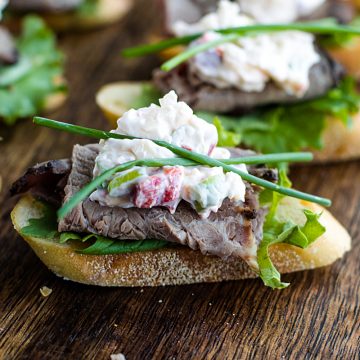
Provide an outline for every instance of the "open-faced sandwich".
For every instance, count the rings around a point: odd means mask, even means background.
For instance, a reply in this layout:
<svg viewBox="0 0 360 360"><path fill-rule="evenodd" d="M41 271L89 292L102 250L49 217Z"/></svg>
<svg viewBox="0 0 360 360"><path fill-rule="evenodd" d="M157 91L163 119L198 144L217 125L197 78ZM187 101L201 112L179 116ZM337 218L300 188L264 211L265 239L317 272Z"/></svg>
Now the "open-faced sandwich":
<svg viewBox="0 0 360 360"><path fill-rule="evenodd" d="M309 160L312 156L308 153L260 155L248 150L217 147L218 135L216 127L197 117L188 105L178 101L175 92L169 92L157 105L129 111L118 121L116 130L109 132L86 128L36 117L35 123L57 129L101 139L100 143L74 147L71 158L46 162L29 169L12 187L12 194L32 193L22 197L11 214L15 228L47 266L59 276L79 282L104 286L150 286L243 279L260 276L265 284L273 288L282 288L289 285L281 281L279 274L325 266L342 257L351 247L349 234L321 205L329 206L331 201L293 190L280 164L279 171L269 168L264 164L279 164L284 162Z"/></svg>
<svg viewBox="0 0 360 360"><path fill-rule="evenodd" d="M233 2L239 4L244 14L250 16L260 23L288 23L300 20L311 20L329 17L335 17L341 22L348 22L352 20L356 12L356 1L328 0L233 0ZM209 0L205 1L197 0L185 0L181 1L173 0L158 0L162 7L167 30L171 33L173 24L179 21L183 21L189 23L193 23L197 21L205 15L215 10L218 6L219 0Z"/></svg>
<svg viewBox="0 0 360 360"><path fill-rule="evenodd" d="M0 26L0 121L10 125L20 118L32 117L42 111L50 111L62 104L66 97L66 88L63 76L64 59L63 54L57 49L55 35L44 23L42 19L35 16L27 16L22 22L22 31L19 37L15 38L4 26Z"/></svg>
<svg viewBox="0 0 360 360"><path fill-rule="evenodd" d="M5 14L7 21L15 20L20 16L27 13L36 13L41 14L48 24L57 30L61 31L71 29L84 29L102 26L112 23L120 19L123 15L127 13L134 0L25 0L2 0L4 4L7 3Z"/></svg>
<svg viewBox="0 0 360 360"><path fill-rule="evenodd" d="M249 16L259 23L268 24L273 23L289 23L297 21L315 20L325 18L336 18L340 23L347 24L358 24L358 14L360 3L355 0L264 0L235 0L234 2L239 4L242 13ZM177 34L176 28L179 24L190 23L196 23L204 16L216 10L219 0L210 0L206 1L190 0L179 1L175 0L159 0L162 9L165 26L165 31L170 34ZM336 41L327 43L328 49L334 57L344 65L350 74L359 77L360 75L360 64L358 60L360 55L360 39L354 39L350 40L337 38Z"/></svg>
<svg viewBox="0 0 360 360"><path fill-rule="evenodd" d="M217 126L233 133L231 145L242 145L264 153L306 150L315 151L317 160L332 161L353 159L360 157L360 121L359 110L360 98L357 93L355 80L348 76L342 66L333 60L323 45L340 36L359 35L360 29L338 24L333 20L324 20L287 24L259 24L252 18L242 13L238 4L223 0L215 12L210 13L192 25L177 21L173 27L178 37L158 43L126 50L124 54L134 56L160 51L182 45L186 45L177 55L164 63L162 67L154 72L153 85L147 85L147 92L138 84L116 83L103 88L98 95L98 103L113 120L129 106L127 93L138 93L138 99L129 105L147 102L150 94L159 91L164 94L173 89L177 92L181 100L185 101L210 122L216 121Z"/></svg>

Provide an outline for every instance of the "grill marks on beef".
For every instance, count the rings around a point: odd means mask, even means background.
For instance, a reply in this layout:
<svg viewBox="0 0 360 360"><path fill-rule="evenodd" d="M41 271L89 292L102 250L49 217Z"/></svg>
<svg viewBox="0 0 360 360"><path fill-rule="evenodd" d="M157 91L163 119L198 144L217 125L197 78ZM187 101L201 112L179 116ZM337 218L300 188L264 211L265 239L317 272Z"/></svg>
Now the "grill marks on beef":
<svg viewBox="0 0 360 360"><path fill-rule="evenodd" d="M135 208L125 209L114 207L103 206L88 199L74 209L70 214L59 222L59 232L71 231L93 233L112 238L124 240L138 240L150 238L156 238L188 246L194 250L199 250L204 254L220 256L225 259L232 257L243 258L251 267L256 268L256 255L257 245L262 237L262 227L264 219L264 211L258 207L256 194L252 188L248 186L245 203L236 205L227 200L223 204L219 211L210 215L209 219L201 219L195 211L185 202L181 202L175 214L170 214L168 210L160 207L155 207L151 209L141 209ZM97 145L81 146L74 146L72 161L72 169L65 190L65 202L91 180L95 159L98 153Z"/></svg>
<svg viewBox="0 0 360 360"><path fill-rule="evenodd" d="M154 83L164 94L171 90L175 90L181 100L189 104L193 109L224 113L249 110L256 107L274 104L283 104L300 102L298 97L289 95L274 83L270 82L262 92L245 92L235 88L223 89L219 89L211 84L202 81L190 72L187 65L183 64L169 72L165 72L160 70L155 70L153 76ZM309 76L310 83L308 92L300 100L308 100L322 96L339 83L344 73L342 66L335 62L323 52L319 52L321 57L321 61L310 69Z"/></svg>

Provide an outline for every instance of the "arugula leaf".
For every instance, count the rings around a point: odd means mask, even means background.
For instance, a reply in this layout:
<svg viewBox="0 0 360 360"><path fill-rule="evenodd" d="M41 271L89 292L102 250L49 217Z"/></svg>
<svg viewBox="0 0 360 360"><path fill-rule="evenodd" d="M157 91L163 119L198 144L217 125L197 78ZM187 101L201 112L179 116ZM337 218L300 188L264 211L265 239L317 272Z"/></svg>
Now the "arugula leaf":
<svg viewBox="0 0 360 360"><path fill-rule="evenodd" d="M83 254L94 255L102 255L117 254L138 252L142 252L154 250L162 248L171 245L166 241L149 239L137 241L127 241L111 240L103 237L95 236L96 240L94 244L87 248L78 252Z"/></svg>
<svg viewBox="0 0 360 360"><path fill-rule="evenodd" d="M58 233L57 228L57 222L56 209L50 205L44 202L36 202L42 209L42 217L38 218L30 219L28 225L24 227L20 231L22 235L51 240L58 238L59 243L63 244L69 241L77 241L83 243L92 243L84 249L77 251L78 253L92 255L102 255L149 251L159 249L170 245L168 241L150 239L135 241L124 241L116 240L93 234L84 235L71 232Z"/></svg>
<svg viewBox="0 0 360 360"><path fill-rule="evenodd" d="M333 116L340 119L350 128L352 121L351 116L358 111L360 103L360 97L357 93L356 88L356 83L352 78L348 77L341 82L337 88L331 90L324 96L318 99L308 101L298 104L279 106L272 106L263 108L246 115L237 117L233 116L219 116L212 113L204 112L197 112L198 116L211 123L214 123L214 119L221 124L221 127L227 131L227 136L238 134L237 140L241 139L242 144L263 153L269 153L292 152L301 150L306 148L319 149L323 148L322 136L326 123L327 116Z"/></svg>
<svg viewBox="0 0 360 360"><path fill-rule="evenodd" d="M116 254L136 252L141 252L153 250L161 248L170 245L167 241L149 239L136 241L123 241L111 239L98 235L94 234L90 234L85 236L75 233L62 233L60 236L60 243L65 243L68 241L80 241L84 243L89 241L93 241L93 244L82 250L78 250L77 252L82 254L95 255L101 255Z"/></svg>
<svg viewBox="0 0 360 360"><path fill-rule="evenodd" d="M36 238L51 239L55 238L58 234L57 227L57 221L56 210L51 205L44 203L38 203L42 208L42 212L43 216L39 218L29 219L29 224L21 229L21 234L25 236L35 237Z"/></svg>
<svg viewBox="0 0 360 360"><path fill-rule="evenodd" d="M59 243L63 244L69 241L73 240L82 241L83 237L80 234L71 232L62 232L64 233L60 233L60 236Z"/></svg>
<svg viewBox="0 0 360 360"><path fill-rule="evenodd" d="M19 118L33 116L44 108L47 97L52 94L65 91L65 87L56 83L63 73L63 67L64 59L62 54L56 47L56 40L54 34L39 17L33 16L27 16L24 21L22 27L22 34L17 41L17 47L19 54L19 60L16 64L0 67L0 118L4 119L5 123L11 125Z"/></svg>

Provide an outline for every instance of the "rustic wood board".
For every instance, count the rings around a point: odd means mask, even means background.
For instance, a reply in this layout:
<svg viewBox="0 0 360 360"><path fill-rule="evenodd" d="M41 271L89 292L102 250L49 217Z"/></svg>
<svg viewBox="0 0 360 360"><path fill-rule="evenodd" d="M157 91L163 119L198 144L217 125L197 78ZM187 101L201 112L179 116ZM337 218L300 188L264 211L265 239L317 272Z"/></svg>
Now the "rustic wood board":
<svg viewBox="0 0 360 360"><path fill-rule="evenodd" d="M110 359L110 354L122 352L129 359L251 359L255 358L294 359L337 358L358 360L360 352L359 298L360 292L359 280L360 272L358 256L360 249L360 162L320 167L306 167L293 170L292 179L298 188L332 198L335 202L332 211L353 235L353 250L341 261L328 268L288 275L284 278L293 284L284 291L270 291L257 280L175 287L132 289L106 289L80 285L59 279L47 270L13 229L8 215L16 201L7 195L8 187L27 167L39 161L68 156L74 143L85 143L87 139L34 127L30 121L24 121L11 129L0 128L5 141L0 144L0 169L4 184L0 199L1 224L0 229L0 359ZM136 80L148 78L157 61L153 58L131 61L122 59L118 52L126 46L145 41L147 34L159 21L154 8L145 0L140 1L129 17L117 25L100 31L63 37L62 44L68 55L67 75L70 81L70 99L62 109L50 115L54 118L96 127L108 128L94 101L94 94L101 85L117 80L131 79ZM44 284L54 291L47 299L41 296L39 290Z"/></svg>

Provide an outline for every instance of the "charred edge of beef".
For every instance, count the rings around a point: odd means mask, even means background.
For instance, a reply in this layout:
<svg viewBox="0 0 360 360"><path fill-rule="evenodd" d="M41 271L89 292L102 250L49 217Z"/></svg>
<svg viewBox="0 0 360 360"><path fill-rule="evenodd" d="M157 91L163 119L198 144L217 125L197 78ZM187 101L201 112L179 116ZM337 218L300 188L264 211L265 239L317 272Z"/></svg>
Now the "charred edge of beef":
<svg viewBox="0 0 360 360"><path fill-rule="evenodd" d="M153 81L160 91L166 93L171 90L175 90L181 100L189 104L193 109L223 113L241 113L262 106L274 104L287 104L296 103L300 101L309 100L325 95L328 91L336 86L344 75L344 71L341 65L334 61L324 51L318 51L321 57L321 61L310 69L309 78L310 82L309 89L302 99L289 95L275 84L271 82L266 86L265 90L259 93L255 92L245 92L235 88L223 89L218 89L213 85L202 81L195 75L190 72L187 64L183 64L169 72L165 72L160 70L155 70L153 74Z"/></svg>
<svg viewBox="0 0 360 360"><path fill-rule="evenodd" d="M27 170L26 173L13 184L10 190L12 196L30 191L36 196L55 205L60 205L64 196L64 188L66 184L67 178L71 170L71 161L67 159L55 160L41 163Z"/></svg>

